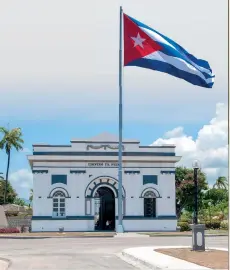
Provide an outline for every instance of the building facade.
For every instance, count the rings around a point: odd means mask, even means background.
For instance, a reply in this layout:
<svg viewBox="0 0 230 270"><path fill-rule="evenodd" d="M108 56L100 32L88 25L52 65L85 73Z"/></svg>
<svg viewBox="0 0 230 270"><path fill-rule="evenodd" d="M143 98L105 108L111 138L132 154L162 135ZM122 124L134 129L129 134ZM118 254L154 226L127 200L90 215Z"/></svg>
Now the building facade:
<svg viewBox="0 0 230 270"><path fill-rule="evenodd" d="M33 175L33 206L32 231L59 231L59 228L64 228L64 231L81 231L112 230L116 229L118 217L118 139L112 135L104 133L87 140L74 139L70 145L59 145L37 144L33 145L33 155L28 156ZM123 200L123 225L125 231L175 231L177 226L175 192L175 164L182 158L175 155L175 145L151 146L141 146L138 140L123 140L123 186L122 190Z"/></svg>

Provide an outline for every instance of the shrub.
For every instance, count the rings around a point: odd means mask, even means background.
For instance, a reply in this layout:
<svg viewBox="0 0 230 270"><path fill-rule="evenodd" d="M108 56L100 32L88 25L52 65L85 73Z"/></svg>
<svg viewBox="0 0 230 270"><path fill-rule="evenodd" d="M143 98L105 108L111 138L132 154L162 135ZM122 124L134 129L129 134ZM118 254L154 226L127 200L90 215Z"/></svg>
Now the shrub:
<svg viewBox="0 0 230 270"><path fill-rule="evenodd" d="M18 228L0 228L0 233L4 234L4 233L8 234L6 233L19 233L20 232Z"/></svg>
<svg viewBox="0 0 230 270"><path fill-rule="evenodd" d="M178 222L178 227L179 225L180 229L181 232L186 231L190 231L191 230L190 226L188 222Z"/></svg>
<svg viewBox="0 0 230 270"><path fill-rule="evenodd" d="M221 222L220 227L221 229L228 230L229 226L228 222L229 221L225 220Z"/></svg>
<svg viewBox="0 0 230 270"><path fill-rule="evenodd" d="M222 223L218 220L214 220L210 221L207 221L205 224L206 229L220 229L220 224Z"/></svg>
<svg viewBox="0 0 230 270"><path fill-rule="evenodd" d="M184 222L188 223L190 220L188 217L181 217L179 221L180 222Z"/></svg>

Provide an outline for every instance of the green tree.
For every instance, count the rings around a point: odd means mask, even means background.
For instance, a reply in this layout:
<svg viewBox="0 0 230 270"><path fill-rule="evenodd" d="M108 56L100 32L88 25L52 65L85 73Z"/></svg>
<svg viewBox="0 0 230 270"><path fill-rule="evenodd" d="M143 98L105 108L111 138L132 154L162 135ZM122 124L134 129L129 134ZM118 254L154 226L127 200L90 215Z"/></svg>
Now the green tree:
<svg viewBox="0 0 230 270"><path fill-rule="evenodd" d="M31 204L33 200L33 189L30 189L30 195L29 200Z"/></svg>
<svg viewBox="0 0 230 270"><path fill-rule="evenodd" d="M229 202L228 201L229 197L228 191L226 189L222 189L210 188L204 195L204 201L207 202L211 202L211 204L215 206L221 203Z"/></svg>
<svg viewBox="0 0 230 270"><path fill-rule="evenodd" d="M26 205L25 201L20 198L17 197L16 199L15 197L14 204L22 206L25 206Z"/></svg>
<svg viewBox="0 0 230 270"><path fill-rule="evenodd" d="M7 187L7 191L6 204L10 204L14 203L15 199L16 199L17 195L16 191L14 190L10 183L8 183ZM4 200L5 188L6 181L1 179L0 180L0 205L4 204Z"/></svg>
<svg viewBox="0 0 230 270"><path fill-rule="evenodd" d="M221 176L217 178L215 184L214 182L213 188L222 189L228 189L228 182L226 177L222 176Z"/></svg>
<svg viewBox="0 0 230 270"><path fill-rule="evenodd" d="M24 142L22 138L22 133L20 128L15 128L11 130L7 129L3 127L0 127L0 133L4 134L3 135L3 137L1 141L0 142L0 149L5 149L8 159L7 161L6 180L5 190L4 197L4 203L6 203L7 194L8 188L7 190L8 182L8 177L10 164L11 152L13 148L17 150L18 151L23 149L23 144Z"/></svg>
<svg viewBox="0 0 230 270"><path fill-rule="evenodd" d="M194 190L195 192L194 184L194 180L193 169L188 168L184 167L178 167L177 166L175 175L176 187L176 207L177 217L179 218L181 215L182 210L186 210L187 211L192 212L194 208ZM202 203L203 195L204 197L203 191L208 189L208 184L206 179L206 175L201 171L199 169L198 174L198 207L201 207Z"/></svg>

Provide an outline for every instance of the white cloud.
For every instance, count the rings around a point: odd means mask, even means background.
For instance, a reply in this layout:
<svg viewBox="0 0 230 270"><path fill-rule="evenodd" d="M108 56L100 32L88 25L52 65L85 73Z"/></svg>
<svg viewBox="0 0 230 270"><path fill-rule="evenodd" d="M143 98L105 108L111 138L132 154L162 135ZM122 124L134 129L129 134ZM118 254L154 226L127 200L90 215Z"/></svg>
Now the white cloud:
<svg viewBox="0 0 230 270"><path fill-rule="evenodd" d="M11 174L10 173L9 180L13 187L16 191L18 193L19 197L23 198L28 199L30 194L30 189L32 188L32 184L33 176L31 172L27 169L21 169L17 171Z"/></svg>
<svg viewBox="0 0 230 270"><path fill-rule="evenodd" d="M20 151L26 154L30 154L32 151L28 148L24 148Z"/></svg>
<svg viewBox="0 0 230 270"><path fill-rule="evenodd" d="M198 133L196 139L191 137L184 133L183 127L178 127L170 131L166 132L164 136L154 141L152 145L172 144L176 145L176 154L182 156L182 158L178 165L183 165L187 167L191 167L193 159L198 159L201 163L202 169L207 175L209 183L213 183L217 177L222 175L227 176L228 156L228 130L227 109L227 105L219 102L216 106L216 114L214 118L208 124L203 126Z"/></svg>

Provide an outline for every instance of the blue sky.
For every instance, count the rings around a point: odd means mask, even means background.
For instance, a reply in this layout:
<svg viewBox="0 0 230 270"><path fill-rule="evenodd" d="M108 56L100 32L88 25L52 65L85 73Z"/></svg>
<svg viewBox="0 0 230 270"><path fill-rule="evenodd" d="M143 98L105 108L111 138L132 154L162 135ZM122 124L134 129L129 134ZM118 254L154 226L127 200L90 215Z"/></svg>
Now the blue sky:
<svg viewBox="0 0 230 270"><path fill-rule="evenodd" d="M0 52L1 63L0 68L0 126L21 127L25 143L23 152L13 153L10 172L12 183L22 197L28 197L28 191L32 184L32 177L26 156L32 148L32 143L43 142L54 144L68 144L72 138L88 138L105 131L118 134L118 52L119 6L122 5L125 12L173 39L197 57L208 60L216 75L216 81L212 90L196 87L169 75L133 67L125 67L124 72L124 138L138 138L142 144L163 143L169 140L177 144L178 153L184 156L182 163L189 166L195 156L201 160L206 171L210 184L220 174L226 174L227 170L226 146L227 140L227 1L206 0L189 2L181 0L153 2L148 0L142 1L132 0L132 6L128 0L113 1L99 0L95 3L91 1L67 1L32 1L23 0L19 2L7 1L2 5L0 12L0 33L1 37ZM6 172L6 155L0 151L0 172ZM204 144L212 138L210 145ZM207 158L213 157L212 162ZM193 15L188 17L188 12Z"/></svg>

